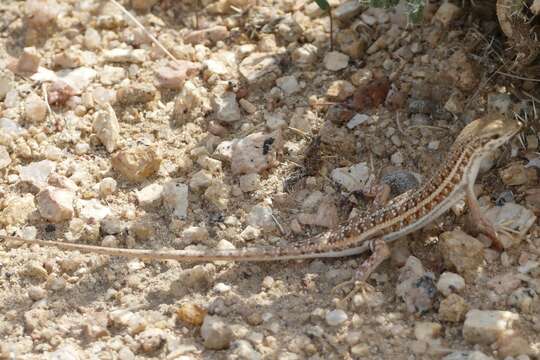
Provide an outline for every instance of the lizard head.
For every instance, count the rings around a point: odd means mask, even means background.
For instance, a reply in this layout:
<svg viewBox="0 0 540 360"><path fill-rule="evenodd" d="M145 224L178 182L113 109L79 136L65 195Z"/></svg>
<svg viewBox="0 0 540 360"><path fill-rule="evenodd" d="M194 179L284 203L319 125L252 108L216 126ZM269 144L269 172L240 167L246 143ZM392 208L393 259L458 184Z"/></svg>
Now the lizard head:
<svg viewBox="0 0 540 360"><path fill-rule="evenodd" d="M517 133L519 132L523 125L521 122L513 118L507 118L502 115L489 115L473 121L464 128L458 137L457 142L461 143L466 142L475 141L482 150L491 151L499 147L505 143Z"/></svg>

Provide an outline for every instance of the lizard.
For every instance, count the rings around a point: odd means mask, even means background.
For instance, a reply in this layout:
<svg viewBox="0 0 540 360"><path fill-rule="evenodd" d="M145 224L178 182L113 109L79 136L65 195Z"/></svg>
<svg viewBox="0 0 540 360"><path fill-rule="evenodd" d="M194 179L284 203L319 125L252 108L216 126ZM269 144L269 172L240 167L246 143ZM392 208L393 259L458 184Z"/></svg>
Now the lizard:
<svg viewBox="0 0 540 360"><path fill-rule="evenodd" d="M482 213L473 188L482 161L488 155L518 133L523 125L520 121L496 114L479 118L466 125L457 137L444 161L432 177L421 186L407 191L374 210L361 213L347 222L320 235L282 247L257 247L238 249L201 251L197 250L157 250L114 248L56 241L32 239L6 235L0 235L0 240L12 240L31 245L51 246L64 250L72 250L81 252L148 260L172 260L188 262L228 261L272 261L302 259L343 257L355 255L371 250L372 255L360 265L355 276L359 284L365 284L370 275L391 254L387 244L421 228L436 219L465 197L472 217L479 231L484 233L496 242L498 238L497 230Z"/></svg>

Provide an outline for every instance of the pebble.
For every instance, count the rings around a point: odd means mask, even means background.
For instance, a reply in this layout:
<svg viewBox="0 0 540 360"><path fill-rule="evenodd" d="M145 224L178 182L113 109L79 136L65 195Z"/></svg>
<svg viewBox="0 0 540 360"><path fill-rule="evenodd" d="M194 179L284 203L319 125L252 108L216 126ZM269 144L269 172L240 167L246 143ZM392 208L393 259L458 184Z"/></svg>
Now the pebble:
<svg viewBox="0 0 540 360"><path fill-rule="evenodd" d="M84 36L84 38L83 42L84 46L90 50L96 50L100 48L101 44L101 37L98 31L93 28L89 27L87 27Z"/></svg>
<svg viewBox="0 0 540 360"><path fill-rule="evenodd" d="M346 313L346 312L340 309L336 309L338 310L333 310L326 313L325 319L328 325L333 326L338 326L342 324L349 319Z"/></svg>
<svg viewBox="0 0 540 360"><path fill-rule="evenodd" d="M261 354L255 350L249 342L245 340L237 340L232 344L233 350L232 352L237 359L250 360L259 360L263 358Z"/></svg>
<svg viewBox="0 0 540 360"><path fill-rule="evenodd" d="M438 315L441 321L455 322L459 322L463 321L467 312L469 311L470 307L465 300L460 296L456 294L450 294L444 299L440 302Z"/></svg>
<svg viewBox="0 0 540 360"><path fill-rule="evenodd" d="M263 204L260 204L253 207L249 213L247 217L247 223L252 226L260 229L266 232L270 232L275 230L276 225L273 219L273 209Z"/></svg>
<svg viewBox="0 0 540 360"><path fill-rule="evenodd" d="M112 85L117 83L121 81L126 78L126 73L124 68L115 66L105 65L99 74L100 78L100 82L104 85Z"/></svg>
<svg viewBox="0 0 540 360"><path fill-rule="evenodd" d="M233 174L237 175L253 173L259 173L275 165L276 161L277 152L281 149L282 145L281 133L277 131L270 133L259 132L251 134L237 141L232 144L231 167Z"/></svg>
<svg viewBox="0 0 540 360"><path fill-rule="evenodd" d="M83 358L82 354L72 345L66 345L59 348L53 352L47 355L47 358L51 360L78 360Z"/></svg>
<svg viewBox="0 0 540 360"><path fill-rule="evenodd" d="M466 279L473 279L478 275L478 271L483 261L483 254L484 248L481 242L475 238L468 235L459 229L451 232L446 232L440 235L441 243L440 242L441 250L446 266L452 269L454 269Z"/></svg>
<svg viewBox="0 0 540 360"><path fill-rule="evenodd" d="M355 88L351 83L345 80L337 80L332 82L327 90L326 95L332 100L338 101L342 102L354 94Z"/></svg>
<svg viewBox="0 0 540 360"><path fill-rule="evenodd" d="M81 199L77 199L75 203L78 215L82 219L94 221L100 221L102 220L111 214L111 209L107 206L101 204L98 199L85 200Z"/></svg>
<svg viewBox="0 0 540 360"><path fill-rule="evenodd" d="M335 51L331 51L326 54L323 61L325 68L330 71L338 71L343 69L347 67L349 60L349 56L345 54Z"/></svg>
<svg viewBox="0 0 540 360"><path fill-rule="evenodd" d="M105 61L109 62L120 63L142 63L146 61L146 50L141 49L118 48L105 51L103 55Z"/></svg>
<svg viewBox="0 0 540 360"><path fill-rule="evenodd" d="M3 134L12 135L18 135L22 134L27 131L26 130L20 126L20 125L13 121L9 119L5 118L0 118L0 130L1 130Z"/></svg>
<svg viewBox="0 0 540 360"><path fill-rule="evenodd" d="M226 92L222 94L213 98L213 109L216 115L217 119L224 122L229 123L237 121L241 119L241 114L239 106L236 100L236 95L231 92Z"/></svg>
<svg viewBox="0 0 540 360"><path fill-rule="evenodd" d="M281 75L281 71L278 59L271 53L265 53L255 52L243 59L239 66L239 72L247 81L251 85L255 84L268 85L272 84L279 75Z"/></svg>
<svg viewBox="0 0 540 360"><path fill-rule="evenodd" d="M6 167L11 164L12 161L10 155L5 146L0 145L0 170Z"/></svg>
<svg viewBox="0 0 540 360"><path fill-rule="evenodd" d="M28 296L31 300L36 301L42 300L43 299L47 297L47 291L41 287L37 286L31 286L28 290Z"/></svg>
<svg viewBox="0 0 540 360"><path fill-rule="evenodd" d="M297 66L301 67L305 67L313 64L316 62L318 54L318 48L314 45L309 43L303 45L299 47L294 50L291 56L293 61Z"/></svg>
<svg viewBox="0 0 540 360"><path fill-rule="evenodd" d="M191 44L208 44L211 42L215 42L219 41L224 40L229 36L229 31L225 26L217 25L205 29L197 30L191 32L185 35L183 39L184 43Z"/></svg>
<svg viewBox="0 0 540 360"><path fill-rule="evenodd" d="M507 274L498 275L488 280L486 284L488 288L495 290L496 293L501 294L508 294L519 287L521 284L521 280L518 274L511 273L505 273Z"/></svg>
<svg viewBox="0 0 540 360"><path fill-rule="evenodd" d="M349 192L358 191L363 190L368 179L370 174L370 170L366 162L362 162L349 167L337 168L331 171L331 178L337 183L345 188Z"/></svg>
<svg viewBox="0 0 540 360"><path fill-rule="evenodd" d="M344 22L351 20L363 10L366 9L364 5L361 1L355 0L350 0L342 3L333 11L333 15L339 20Z"/></svg>
<svg viewBox="0 0 540 360"><path fill-rule="evenodd" d="M257 191L260 187L260 177L257 173L252 173L250 174L243 175L239 177L239 184L241 191L245 193L250 192Z"/></svg>
<svg viewBox="0 0 540 360"><path fill-rule="evenodd" d="M26 97L24 104L25 114L25 118L31 122L36 123L40 123L44 121L47 115L47 106L44 100L42 100L39 96L34 93L32 93Z"/></svg>
<svg viewBox="0 0 540 360"><path fill-rule="evenodd" d="M465 280L460 275L450 272L444 272L440 277L437 283L437 288L446 298L451 294L456 292L460 292L465 286Z"/></svg>
<svg viewBox="0 0 540 360"><path fill-rule="evenodd" d="M157 350L162 347L166 340L165 334L163 330L155 328L150 328L145 330L136 336L136 340L137 340L143 353L148 353L153 352Z"/></svg>
<svg viewBox="0 0 540 360"><path fill-rule="evenodd" d="M112 168L118 172L130 181L141 182L153 175L158 171L161 164L162 158L156 148L152 146L146 146L140 145L135 147L123 149L113 154L111 160Z"/></svg>
<svg viewBox="0 0 540 360"><path fill-rule="evenodd" d="M55 171L56 167L56 163L48 160L42 160L42 161L30 163L29 165L21 167L19 174L21 181L28 182L35 186L39 188L44 188L47 184L47 179L51 173Z"/></svg>
<svg viewBox="0 0 540 360"><path fill-rule="evenodd" d="M106 104L106 109L98 111L94 116L93 129L96 135L101 142L109 153L114 152L118 146L120 139L120 127L114 110L110 104Z"/></svg>
<svg viewBox="0 0 540 360"><path fill-rule="evenodd" d="M214 178L212 174L212 173L207 170L203 169L202 169L192 175L190 182L189 181L189 186L192 190L197 191L203 190L207 188L207 187L211 185Z"/></svg>
<svg viewBox="0 0 540 360"><path fill-rule="evenodd" d="M144 207L159 206L161 203L163 190L163 186L160 184L153 183L135 192L135 195L140 206Z"/></svg>
<svg viewBox="0 0 540 360"><path fill-rule="evenodd" d="M332 228L338 225L339 221L338 210L334 203L331 199L325 199L318 207L315 214L308 214L300 213L298 216L298 220L301 224L313 226L320 226L328 228Z"/></svg>
<svg viewBox="0 0 540 360"><path fill-rule="evenodd" d="M459 352L454 352L442 358L442 360L496 360L492 357L488 356L483 353L479 351L457 351Z"/></svg>
<svg viewBox="0 0 540 360"><path fill-rule="evenodd" d="M25 194L21 196L10 196L3 200L3 204L4 208L0 214L0 223L7 226L8 225L22 224L27 223L29 217L36 209L34 202L34 196L31 194Z"/></svg>
<svg viewBox="0 0 540 360"><path fill-rule="evenodd" d="M484 344L488 345L493 343L503 336L512 336L508 333L512 330L513 323L519 321L519 315L508 311L484 310L473 309L468 312L463 327L463 336L466 341L473 344Z"/></svg>
<svg viewBox="0 0 540 360"><path fill-rule="evenodd" d="M447 27L460 16L462 12L460 8L454 4L445 2L439 8L433 17L433 21L437 21L441 23L445 27Z"/></svg>
<svg viewBox="0 0 540 360"><path fill-rule="evenodd" d="M156 90L154 86L150 84L142 83L133 83L122 87L118 89L117 94L117 100L120 104L127 105L134 105L147 103L153 100L156 94Z"/></svg>
<svg viewBox="0 0 540 360"><path fill-rule="evenodd" d="M176 217L180 219L184 219L187 217L188 201L188 186L176 180L172 180L164 184L162 196L164 205L168 207L173 209L173 213Z"/></svg>
<svg viewBox="0 0 540 360"><path fill-rule="evenodd" d="M260 229L256 227L249 225L240 233L240 237L244 240L247 241L251 241L256 239L260 237L261 233Z"/></svg>
<svg viewBox="0 0 540 360"><path fill-rule="evenodd" d="M24 75L33 74L37 72L41 61L41 59L37 51L34 47L25 47L21 56L18 60L16 64L15 72Z"/></svg>
<svg viewBox="0 0 540 360"><path fill-rule="evenodd" d="M488 95L488 108L490 113L494 113L507 114L510 110L512 105L512 101L509 95L504 93L493 93Z"/></svg>
<svg viewBox="0 0 540 360"><path fill-rule="evenodd" d="M233 339L233 334L229 326L220 317L207 315L204 319L200 332L203 339L203 346L207 349L216 350L220 350L229 348Z"/></svg>
<svg viewBox="0 0 540 360"><path fill-rule="evenodd" d="M417 340L429 341L438 337L441 335L442 327L440 324L432 322L416 322L414 329L414 334Z"/></svg>
<svg viewBox="0 0 540 360"><path fill-rule="evenodd" d="M68 190L52 187L47 187L38 193L36 197L39 212L43 218L53 223L57 223L71 219L74 214L73 204L74 198L74 193Z"/></svg>
<svg viewBox="0 0 540 360"><path fill-rule="evenodd" d="M505 185L510 186L516 186L525 184L529 181L530 173L535 172L535 170L524 167L526 166L520 162L515 162L510 164L500 171L500 175L502 180Z"/></svg>
<svg viewBox="0 0 540 360"><path fill-rule="evenodd" d="M184 86L185 80L194 76L199 72L201 67L200 64L189 61L179 60L166 66L160 66L156 71L156 76L158 87L170 89L175 89L179 90Z"/></svg>
<svg viewBox="0 0 540 360"><path fill-rule="evenodd" d="M367 122L372 118L366 114L362 114L356 113L346 125L348 129L354 129L354 128Z"/></svg>
<svg viewBox="0 0 540 360"><path fill-rule="evenodd" d="M425 271L420 260L412 256L407 259L405 266L401 268L395 293L405 301L408 311L412 313L423 313L430 310L432 308L436 293L433 274Z"/></svg>
<svg viewBox="0 0 540 360"><path fill-rule="evenodd" d="M102 179L100 183L99 184L99 191L101 196L104 197L111 195L115 193L117 188L117 183L115 179L110 177L105 177L107 178Z"/></svg>
<svg viewBox="0 0 540 360"><path fill-rule="evenodd" d="M526 288L522 287L517 289L511 293L507 300L507 304L519 310L520 313L529 314L537 310L539 306L538 296L535 290L531 288Z"/></svg>
<svg viewBox="0 0 540 360"><path fill-rule="evenodd" d="M11 79L5 76L0 75L0 100L4 100L5 96L6 98L7 93L11 91L13 86L12 83Z"/></svg>
<svg viewBox="0 0 540 360"><path fill-rule="evenodd" d="M283 91L286 96L291 95L299 91L300 87L298 82L295 76L286 76L276 79L276 85Z"/></svg>

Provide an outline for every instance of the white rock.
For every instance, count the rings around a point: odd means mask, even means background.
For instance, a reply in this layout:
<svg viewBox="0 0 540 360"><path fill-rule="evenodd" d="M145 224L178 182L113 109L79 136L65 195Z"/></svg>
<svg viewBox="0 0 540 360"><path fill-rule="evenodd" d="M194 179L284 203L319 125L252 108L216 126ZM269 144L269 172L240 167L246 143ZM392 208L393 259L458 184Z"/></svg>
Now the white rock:
<svg viewBox="0 0 540 360"><path fill-rule="evenodd" d="M228 140L220 143L219 143L214 151L213 156L221 160L226 161L231 161L232 157L233 150L233 146L237 140Z"/></svg>
<svg viewBox="0 0 540 360"><path fill-rule="evenodd" d="M162 184L151 184L136 192L135 192L138 203L142 206L157 206L160 204L162 196L163 188Z"/></svg>
<svg viewBox="0 0 540 360"><path fill-rule="evenodd" d="M11 162L10 154L8 152L5 146L0 145L0 169L2 169L8 166Z"/></svg>
<svg viewBox="0 0 540 360"><path fill-rule="evenodd" d="M25 114L25 118L30 121L36 123L40 123L44 121L47 115L47 106L44 100L34 93L30 93L25 100L24 104Z"/></svg>
<svg viewBox="0 0 540 360"><path fill-rule="evenodd" d="M414 333L417 340L429 341L438 337L439 337L442 329L442 327L440 324L432 322L416 322L415 324Z"/></svg>
<svg viewBox="0 0 540 360"><path fill-rule="evenodd" d="M9 225L22 224L27 223L30 214L36 210L34 202L34 196L31 194L26 194L22 196L17 196L9 195L3 200L3 204L4 208L0 213L0 224Z"/></svg>
<svg viewBox="0 0 540 360"><path fill-rule="evenodd" d="M276 80L276 84L285 94L286 95L291 95L299 91L300 87L297 80L295 76L286 76L279 78Z"/></svg>
<svg viewBox="0 0 540 360"><path fill-rule="evenodd" d="M272 130L272 131L280 129L285 128L287 127L287 123L285 119L284 115L283 115L279 113L273 113L265 112L264 114L264 118L266 122L268 129Z"/></svg>
<svg viewBox="0 0 540 360"><path fill-rule="evenodd" d="M361 125L367 122L371 117L365 114L361 114L357 113L358 114L355 114L347 124L346 123L347 128L352 129L359 125Z"/></svg>
<svg viewBox="0 0 540 360"><path fill-rule="evenodd" d="M84 45L89 49L94 50L99 48L101 43L101 37L99 33L99 32L94 29L90 27L86 29L84 37Z"/></svg>
<svg viewBox="0 0 540 360"><path fill-rule="evenodd" d="M105 147L108 152L111 153L117 148L120 137L120 127L114 110L110 104L106 104L106 109L97 112L94 117L93 128L96 135L101 142Z"/></svg>
<svg viewBox="0 0 540 360"><path fill-rule="evenodd" d="M506 332L512 330L513 322L519 320L519 315L508 311L482 310L473 309L468 312L463 327L463 336L466 341L473 344L484 344L488 345L494 343L502 335Z"/></svg>
<svg viewBox="0 0 540 360"><path fill-rule="evenodd" d="M347 321L348 317L345 311L344 311L340 309L336 309L338 310L333 310L326 313L325 319L328 325L332 326L336 326L340 325L346 321Z"/></svg>
<svg viewBox="0 0 540 360"><path fill-rule="evenodd" d="M104 53L104 57L105 61L111 62L128 63L143 63L146 59L146 55L147 51L143 49L116 48L109 50Z"/></svg>
<svg viewBox="0 0 540 360"><path fill-rule="evenodd" d="M48 187L38 193L36 197L39 212L43 218L51 222L56 223L71 219L74 214L73 204L74 198L74 194L69 190L52 187Z"/></svg>
<svg viewBox="0 0 540 360"><path fill-rule="evenodd" d="M11 79L5 76L0 76L0 100L3 100L8 92L12 89L12 84Z"/></svg>
<svg viewBox="0 0 540 360"><path fill-rule="evenodd" d="M117 83L121 81L126 78L126 73L124 68L107 65L106 64L100 72L100 82L105 85L112 85Z"/></svg>
<svg viewBox="0 0 540 360"><path fill-rule="evenodd" d="M175 180L172 180L164 184L163 193L163 201L165 205L173 209L173 214L180 219L184 219L187 217L188 199L188 186Z"/></svg>
<svg viewBox="0 0 540 360"><path fill-rule="evenodd" d="M255 350L251 344L246 340L238 340L233 343L234 350L233 353L238 359L249 360L259 360L263 358L261 354Z"/></svg>
<svg viewBox="0 0 540 360"><path fill-rule="evenodd" d="M304 66L308 66L314 64L317 59L318 49L315 45L308 43L294 50L292 54L292 59L295 64L300 67Z"/></svg>
<svg viewBox="0 0 540 360"><path fill-rule="evenodd" d="M2 134L13 135L18 135L22 134L27 131L15 122L9 119L5 118L0 118L0 131Z"/></svg>
<svg viewBox="0 0 540 360"><path fill-rule="evenodd" d="M106 196L111 195L115 192L117 187L117 183L116 180L110 177L109 177L102 179L99 185L99 191L101 196Z"/></svg>
<svg viewBox="0 0 540 360"><path fill-rule="evenodd" d="M217 350L225 349L229 347L231 342L233 339L233 334L230 328L220 317L207 315L204 319L203 323L200 330L201 335L203 339L203 346L208 349Z"/></svg>
<svg viewBox="0 0 540 360"><path fill-rule="evenodd" d="M275 165L276 161L277 152L282 146L281 134L278 130L272 133L265 133L259 132L251 134L244 138L237 141L232 144L232 150L231 169L234 174L239 174L258 173Z"/></svg>
<svg viewBox="0 0 540 360"><path fill-rule="evenodd" d="M100 221L109 216L112 212L110 208L101 204L97 199L86 200L78 199L76 202L76 206L80 218L85 220Z"/></svg>
<svg viewBox="0 0 540 360"><path fill-rule="evenodd" d="M448 296L452 293L459 292L465 287L465 282L464 278L459 275L455 273L449 272L444 272L440 277L437 283L437 288L444 296Z"/></svg>
<svg viewBox="0 0 540 360"><path fill-rule="evenodd" d="M345 54L336 51L332 51L327 53L324 58L323 62L326 69L332 71L338 71L343 69L347 67L349 60L349 56Z"/></svg>
<svg viewBox="0 0 540 360"><path fill-rule="evenodd" d="M29 182L35 186L39 188L44 188L47 184L47 179L50 174L54 171L56 167L56 163L48 160L43 160L38 162L34 162L28 165L21 168L19 174L21 181Z"/></svg>
<svg viewBox="0 0 540 360"><path fill-rule="evenodd" d="M237 121L241 119L241 114L240 109L236 100L236 95L231 92L226 92L218 96L214 97L213 101L213 105L214 111L218 120L226 122L233 122Z"/></svg>
<svg viewBox="0 0 540 360"><path fill-rule="evenodd" d="M535 214L530 210L518 204L506 202L502 207L493 207L487 210L485 213L486 218L492 222L495 226L503 226L515 231L517 232L510 237L503 233L500 234L500 240L502 245L505 249L518 244L524 237L535 222L536 218Z"/></svg>
<svg viewBox="0 0 540 360"><path fill-rule="evenodd" d="M273 219L273 212L271 208L265 205L257 205L252 208L247 217L247 223L252 226L263 230L269 232L274 230L276 225Z"/></svg>
<svg viewBox="0 0 540 360"><path fill-rule="evenodd" d="M281 74L278 59L271 53L265 53L255 52L243 59L239 66L239 72L247 81L250 84L256 83L267 75L272 74L277 75Z"/></svg>
<svg viewBox="0 0 540 360"><path fill-rule="evenodd" d="M366 183L369 177L370 170L366 162L362 162L349 167L338 168L334 169L331 173L331 178L337 183L345 187L349 192L358 191L364 189Z"/></svg>
<svg viewBox="0 0 540 360"><path fill-rule="evenodd" d="M62 70L57 73L59 79L68 85L73 89L76 94L81 94L92 82L96 77L97 73L94 69L87 67L81 67L74 69L68 69Z"/></svg>
<svg viewBox="0 0 540 360"><path fill-rule="evenodd" d="M47 358L53 360L79 360L83 358L82 354L72 345L64 345L53 352L47 355Z"/></svg>

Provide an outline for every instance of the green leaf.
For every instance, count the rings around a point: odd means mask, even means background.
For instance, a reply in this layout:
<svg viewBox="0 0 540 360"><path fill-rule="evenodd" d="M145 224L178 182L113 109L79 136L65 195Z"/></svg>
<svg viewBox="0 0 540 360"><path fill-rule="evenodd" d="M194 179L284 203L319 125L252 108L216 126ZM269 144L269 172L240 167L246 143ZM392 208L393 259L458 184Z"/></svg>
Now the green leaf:
<svg viewBox="0 0 540 360"><path fill-rule="evenodd" d="M328 11L330 8L330 6L327 0L314 0L317 4L321 10L326 11Z"/></svg>

